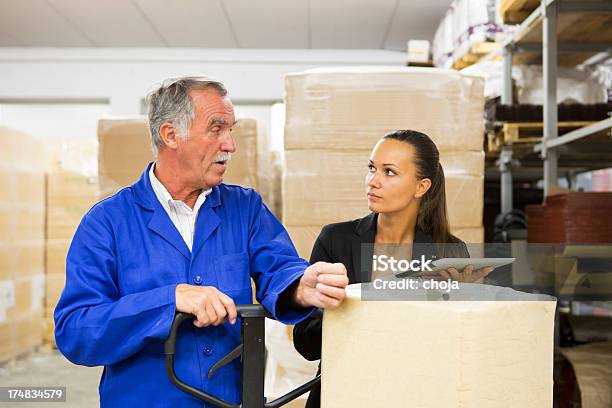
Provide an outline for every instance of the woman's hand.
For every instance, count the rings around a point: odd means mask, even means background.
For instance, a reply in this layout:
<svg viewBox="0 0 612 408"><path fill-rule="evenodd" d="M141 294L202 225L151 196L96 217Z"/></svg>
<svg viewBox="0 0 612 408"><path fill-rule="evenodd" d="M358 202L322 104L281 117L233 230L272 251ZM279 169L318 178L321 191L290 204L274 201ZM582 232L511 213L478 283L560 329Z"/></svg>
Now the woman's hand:
<svg viewBox="0 0 612 408"><path fill-rule="evenodd" d="M446 270L438 272L443 279L451 279L459 282L470 283L474 283L490 274L494 269L493 267L485 267L474 271L473 265L468 265L460 272L454 268L449 268Z"/></svg>

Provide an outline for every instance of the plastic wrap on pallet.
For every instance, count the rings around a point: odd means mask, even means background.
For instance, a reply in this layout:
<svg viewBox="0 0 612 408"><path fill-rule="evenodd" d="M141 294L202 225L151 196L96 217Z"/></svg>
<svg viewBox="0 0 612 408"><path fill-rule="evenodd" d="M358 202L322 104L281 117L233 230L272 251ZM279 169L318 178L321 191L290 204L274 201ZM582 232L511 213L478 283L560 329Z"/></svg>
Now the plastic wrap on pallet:
<svg viewBox="0 0 612 408"><path fill-rule="evenodd" d="M570 103L589 104L604 103L608 101L603 71L559 67L557 74L557 103ZM541 105L543 101L543 87L541 67L530 65L512 65L512 76L517 93L517 99L516 103ZM482 77L485 81L484 93L486 99L493 99L501 96L503 86L502 69L502 61L482 61L464 68L460 72L466 75Z"/></svg>
<svg viewBox="0 0 612 408"><path fill-rule="evenodd" d="M607 94L597 72L572 68L558 68L557 73L557 103L580 103L584 104L607 103ZM541 66L527 65L513 66L513 77L516 82L518 90L517 94L519 103L540 104L544 104L544 97L542 71Z"/></svg>
<svg viewBox="0 0 612 408"><path fill-rule="evenodd" d="M452 67L453 46L452 5L451 7L442 19L435 33L432 48L432 53L434 66L447 69Z"/></svg>
<svg viewBox="0 0 612 408"><path fill-rule="evenodd" d="M441 151L482 151L484 122L483 115L484 100L482 79L462 75L455 71L425 68L375 67L352 67L320 69L287 75L285 79L286 95L285 149L369 150L385 133L399 129L412 129L422 131L430 136Z"/></svg>
<svg viewBox="0 0 612 408"><path fill-rule="evenodd" d="M443 68L450 68L457 61L469 52L472 46L485 41L495 41L504 30L499 17L496 12L496 0L454 0L439 25L434 36L433 51L434 65Z"/></svg>
<svg viewBox="0 0 612 408"><path fill-rule="evenodd" d="M497 34L503 31L498 17L495 11L496 4L496 0L455 0L453 10L453 53L452 60L456 61L469 52L470 48L474 45L489 40L495 40Z"/></svg>

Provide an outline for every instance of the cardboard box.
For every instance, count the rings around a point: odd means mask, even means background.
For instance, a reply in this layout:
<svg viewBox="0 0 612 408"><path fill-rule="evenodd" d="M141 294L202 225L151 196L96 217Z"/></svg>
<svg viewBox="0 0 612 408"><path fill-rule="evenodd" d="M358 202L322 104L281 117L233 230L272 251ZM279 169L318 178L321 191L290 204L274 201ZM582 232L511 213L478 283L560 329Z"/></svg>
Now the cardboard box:
<svg viewBox="0 0 612 408"><path fill-rule="evenodd" d="M90 208L89 206L80 205L73 207L49 207L47 210L47 231L46 235L48 240L67 239L72 239L73 236L81 220Z"/></svg>
<svg viewBox="0 0 612 408"><path fill-rule="evenodd" d="M365 183L357 178L346 174L341 174L334 177L304 173L297 175L289 173L289 163L287 163L287 170L283 182L283 224L288 225L322 225L349 220L362 217L369 213L365 191ZM482 215L484 191L483 176L458 176L448 175L446 179L446 202L450 224L452 228L482 226Z"/></svg>
<svg viewBox="0 0 612 408"><path fill-rule="evenodd" d="M426 68L380 67L351 67L318 69L287 75L285 79L286 101L285 149L370 150L385 133L400 129L412 129L426 133L434 140L440 151L482 150L484 129L484 79L466 76L456 71Z"/></svg>
<svg viewBox="0 0 612 408"><path fill-rule="evenodd" d="M98 141L99 145L98 166L100 189L101 196L105 197L124 187L132 184L137 181L149 162L153 161L149 131L146 118L141 116L133 118L101 119L98 123Z"/></svg>
<svg viewBox="0 0 612 408"><path fill-rule="evenodd" d="M54 328L55 328L53 316L54 308L47 308L45 311L45 316L43 320L43 342L52 346L52 347L56 347L56 343L54 333Z"/></svg>
<svg viewBox="0 0 612 408"><path fill-rule="evenodd" d="M283 180L283 221L284 225L303 226L324 225L330 223L344 221L362 217L368 214L365 182L369 152L344 152L313 150L295 150L286 152L286 165ZM446 183L446 198L449 220L452 227L477 227L482 225L482 216L484 196L484 165L482 152L449 153L450 160L446 162L449 170L445 177ZM462 168L459 163L466 163Z"/></svg>
<svg viewBox="0 0 612 408"><path fill-rule="evenodd" d="M46 254L45 261L45 270L48 275L54 275L65 274L66 260L67 253L71 243L71 239L56 239L52 240L50 239L46 241L45 250Z"/></svg>
<svg viewBox="0 0 612 408"><path fill-rule="evenodd" d="M96 201L98 190L98 184L96 179L74 172L57 171L47 173L46 178L46 202L47 208L52 207L71 207L90 208Z"/></svg>
<svg viewBox="0 0 612 408"><path fill-rule="evenodd" d="M425 40L409 40L407 43L408 62L426 63L430 61L430 53L431 45L429 41Z"/></svg>
<svg viewBox="0 0 612 408"><path fill-rule="evenodd" d="M11 202L15 201L16 195L15 191L16 189L16 183L15 170L10 167L4 163L0 163L0 203Z"/></svg>
<svg viewBox="0 0 612 408"><path fill-rule="evenodd" d="M43 144L20 132L0 127L0 210L0 362L5 362L30 350L42 340L42 332L36 328L42 322L44 290L44 261L45 197Z"/></svg>
<svg viewBox="0 0 612 408"><path fill-rule="evenodd" d="M14 215L14 209L12 212L8 205L9 204L0 204L0 242L7 242L12 241L16 228L16 221Z"/></svg>
<svg viewBox="0 0 612 408"><path fill-rule="evenodd" d="M456 228L451 230L451 233L463 241L467 244L475 244L484 243L484 227L472 227L470 228Z"/></svg>
<svg viewBox="0 0 612 408"><path fill-rule="evenodd" d="M39 312L30 316L17 319L14 323L15 339L15 355L20 355L28 352L33 349L33 348L42 344L42 339L44 323L43 320L42 311Z"/></svg>
<svg viewBox="0 0 612 408"><path fill-rule="evenodd" d="M322 228L321 226L289 226L285 226L300 257L309 260L314 243Z"/></svg>
<svg viewBox="0 0 612 408"><path fill-rule="evenodd" d="M34 206L36 205L42 208L45 204L45 177L43 172L21 171L16 172L16 202Z"/></svg>
<svg viewBox="0 0 612 408"><path fill-rule="evenodd" d="M0 363L6 362L14 357L14 337L13 322L4 321L0 320Z"/></svg>
<svg viewBox="0 0 612 408"><path fill-rule="evenodd" d="M14 306L7 310L7 315L9 319L14 318L20 318L25 316L29 316L33 314L42 313L45 290L45 277L42 271L38 274L24 278L18 277L14 278L15 298Z"/></svg>
<svg viewBox="0 0 612 408"><path fill-rule="evenodd" d="M0 164L7 165L12 169L17 170L23 170L27 172L34 172L42 174L45 169L45 153L44 144L39 140L35 140L29 135L20 131L6 127L0 126Z"/></svg>
<svg viewBox="0 0 612 408"><path fill-rule="evenodd" d="M103 119L98 122L99 164L98 162L100 190L101 198L112 194L121 188L132 184L137 181L148 164L155 159L152 152L150 134L146 118L140 117L127 119ZM230 161L223 182L230 184L236 184L257 189L258 183L257 147L258 145L256 120L246 118L238 121L232 132L238 149Z"/></svg>
<svg viewBox="0 0 612 408"><path fill-rule="evenodd" d="M5 241L0 241L0 281L8 280L13 276L15 268L12 249L12 245Z"/></svg>
<svg viewBox="0 0 612 408"><path fill-rule="evenodd" d="M48 274L46 275L45 284L45 306L46 310L51 312L45 316L52 318L54 309L58 302L62 292L65 286L66 279L65 270L64 273Z"/></svg>
<svg viewBox="0 0 612 408"><path fill-rule="evenodd" d="M232 156L224 177L224 183L229 184L235 184L259 190L260 186L260 175L258 172L258 142L257 123L255 119L244 118L239 120L233 128L232 134L236 143L237 151Z"/></svg>
<svg viewBox="0 0 612 408"><path fill-rule="evenodd" d="M21 242L13 245L13 257L15 268L15 276L30 276L43 273L45 265L44 260L45 251L43 238L37 240Z"/></svg>
<svg viewBox="0 0 612 408"><path fill-rule="evenodd" d="M539 408L552 406L553 386L553 331L556 301L365 301L349 298L338 309L326 311L323 326L322 360L322 407L457 407L461 406L487 408L510 407Z"/></svg>

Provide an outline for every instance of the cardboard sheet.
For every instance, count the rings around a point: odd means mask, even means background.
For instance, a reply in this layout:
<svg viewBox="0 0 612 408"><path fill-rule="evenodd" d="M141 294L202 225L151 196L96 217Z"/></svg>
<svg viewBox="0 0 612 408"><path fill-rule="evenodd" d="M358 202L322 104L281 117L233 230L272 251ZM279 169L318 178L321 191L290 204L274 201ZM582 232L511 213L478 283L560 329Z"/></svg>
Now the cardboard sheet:
<svg viewBox="0 0 612 408"><path fill-rule="evenodd" d="M322 408L349 407L353 408L390 407L415 407L424 408L459 407L500 408L505 407L540 408L552 406L553 379L553 328L555 308L555 301L363 301L350 297L340 308L325 313L323 331L322 366Z"/></svg>

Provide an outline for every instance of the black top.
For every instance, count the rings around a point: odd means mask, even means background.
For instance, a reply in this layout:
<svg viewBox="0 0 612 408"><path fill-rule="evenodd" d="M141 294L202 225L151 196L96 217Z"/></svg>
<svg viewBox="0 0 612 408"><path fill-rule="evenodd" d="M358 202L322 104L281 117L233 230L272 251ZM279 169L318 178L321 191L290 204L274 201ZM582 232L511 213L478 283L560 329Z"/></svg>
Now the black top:
<svg viewBox="0 0 612 408"><path fill-rule="evenodd" d="M372 213L365 217L351 221L326 225L317 238L313 247L310 259L311 264L321 261L332 263L342 263L346 267L350 284L367 282L371 280L372 257L373 245L363 244L374 244L376 232L378 213ZM322 323L323 311L318 311L308 318L295 326L293 332L294 347L306 359L311 361L321 359ZM415 231L414 244L433 244L431 245L420 245L414 248L413 259L423 254L428 259L433 259L439 256L452 257L470 257L465 243L452 236L453 244L452 249L453 254L449 254L447 249L446 254L440 254L433 241L432 237L417 227ZM320 384L310 391L306 408L318 408L320 404Z"/></svg>

